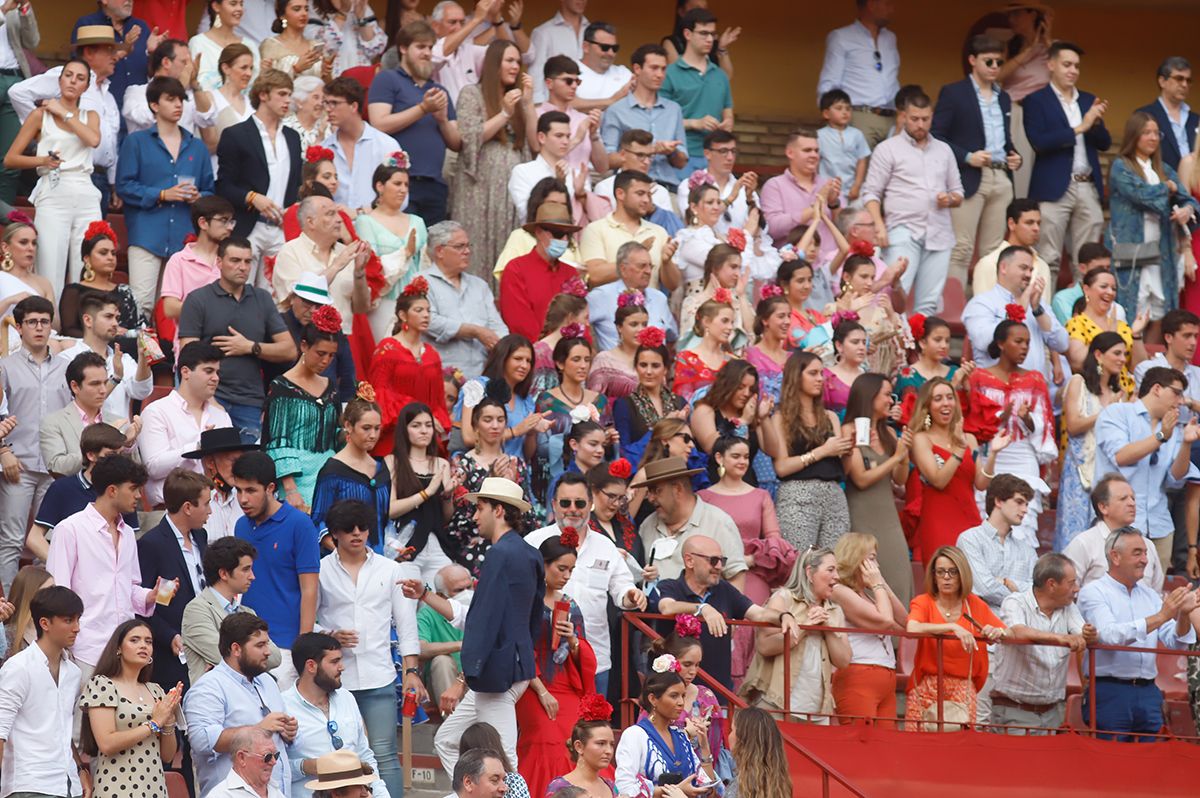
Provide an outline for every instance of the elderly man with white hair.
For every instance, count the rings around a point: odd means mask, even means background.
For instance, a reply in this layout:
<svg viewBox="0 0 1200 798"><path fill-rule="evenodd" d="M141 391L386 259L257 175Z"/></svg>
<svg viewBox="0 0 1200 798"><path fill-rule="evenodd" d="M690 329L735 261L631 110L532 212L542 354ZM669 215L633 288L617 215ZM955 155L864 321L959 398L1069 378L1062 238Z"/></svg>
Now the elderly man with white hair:
<svg viewBox="0 0 1200 798"><path fill-rule="evenodd" d="M587 298L590 319L599 351L615 348L619 343L615 320L620 295L627 290L638 290L644 293L644 304L649 316L648 325L663 329L671 341L678 337L678 323L669 306L667 296L660 289L650 287L653 265L650 252L641 242L627 241L618 248L616 254L617 280L592 289Z"/></svg>
<svg viewBox="0 0 1200 798"><path fill-rule="evenodd" d="M284 794L272 781L272 775L276 760L284 755L278 749L271 733L258 726L244 726L233 730L230 745L230 751L233 758L232 767L226 778L206 794L205 798L284 798Z"/></svg>
<svg viewBox="0 0 1200 798"><path fill-rule="evenodd" d="M298 237L286 243L279 252L271 279L272 292L282 311L288 307L289 297L301 275L309 272L325 277L331 302L342 315L343 333L351 333L352 313L367 313L370 309L370 294L364 269L372 251L365 242L357 241L345 246L338 239L341 223L336 204L330 198L314 195L301 200L298 217L302 232Z"/></svg>
<svg viewBox="0 0 1200 798"><path fill-rule="evenodd" d="M421 274L428 279L431 320L424 337L427 343L434 344L445 366L458 368L467 376L481 374L488 351L509 331L496 306L495 297L489 285L479 277L467 273L471 245L466 230L456 221L443 221L429 228L427 250L434 265Z"/></svg>

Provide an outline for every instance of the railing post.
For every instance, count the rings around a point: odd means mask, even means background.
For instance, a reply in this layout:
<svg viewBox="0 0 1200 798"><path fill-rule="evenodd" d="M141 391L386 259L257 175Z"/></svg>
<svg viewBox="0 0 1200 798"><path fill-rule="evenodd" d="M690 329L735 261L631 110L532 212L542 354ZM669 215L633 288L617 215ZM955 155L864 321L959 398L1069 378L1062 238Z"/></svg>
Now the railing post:
<svg viewBox="0 0 1200 798"><path fill-rule="evenodd" d="M783 720L790 720L790 689L792 681L791 678L791 648L790 633L785 629L783 632L783 639L784 647L783 651L784 659L784 716Z"/></svg>
<svg viewBox="0 0 1200 798"><path fill-rule="evenodd" d="M943 637L939 634L936 638L937 668L937 713L938 733L944 731L943 718L943 690L944 686L943 679L944 674L943 651Z"/></svg>
<svg viewBox="0 0 1200 798"><path fill-rule="evenodd" d="M829 775L828 771L822 769L822 794L823 798L829 798L830 794Z"/></svg>
<svg viewBox="0 0 1200 798"><path fill-rule="evenodd" d="M622 720L622 729L632 725L632 713L628 702L629 698L628 691L629 680L626 671L629 666L630 644L630 623L622 613L621 625L621 641L623 655L625 659L620 670L622 676L620 709Z"/></svg>
<svg viewBox="0 0 1200 798"><path fill-rule="evenodd" d="M1088 652L1088 670L1089 718L1089 726L1093 739L1095 739L1097 730L1096 721L1096 683L1095 660L1095 650L1090 645L1087 650Z"/></svg>

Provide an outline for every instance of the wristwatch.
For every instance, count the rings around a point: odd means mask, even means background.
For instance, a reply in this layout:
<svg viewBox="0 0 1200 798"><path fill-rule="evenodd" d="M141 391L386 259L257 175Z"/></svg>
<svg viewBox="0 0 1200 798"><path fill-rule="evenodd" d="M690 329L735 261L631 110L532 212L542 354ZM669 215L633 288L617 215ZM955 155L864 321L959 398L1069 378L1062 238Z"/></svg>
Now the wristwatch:
<svg viewBox="0 0 1200 798"><path fill-rule="evenodd" d="M1166 442L1167 438L1164 434L1161 429L1154 433L1154 436L1157 442L1161 444Z"/></svg>
<svg viewBox="0 0 1200 798"><path fill-rule="evenodd" d="M1032 311L1032 315L1035 317L1039 317L1045 313L1045 311L1041 304L1038 304Z"/></svg>
<svg viewBox="0 0 1200 798"><path fill-rule="evenodd" d="M68 122L76 117L74 112L67 112L63 117L63 122Z"/></svg>
<svg viewBox="0 0 1200 798"><path fill-rule="evenodd" d="M262 347L261 343L255 342L252 346L251 351L251 355L255 357L259 357L262 351Z"/></svg>
<svg viewBox="0 0 1200 798"><path fill-rule="evenodd" d="M409 667L405 669L404 674L406 676L412 674L419 674L420 670L415 667Z"/></svg>

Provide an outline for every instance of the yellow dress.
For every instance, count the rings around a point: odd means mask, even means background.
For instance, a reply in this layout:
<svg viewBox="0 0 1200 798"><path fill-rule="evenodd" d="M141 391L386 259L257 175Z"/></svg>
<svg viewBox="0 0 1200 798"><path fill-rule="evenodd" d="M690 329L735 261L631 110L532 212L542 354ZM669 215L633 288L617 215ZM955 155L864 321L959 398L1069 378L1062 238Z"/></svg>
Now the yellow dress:
<svg viewBox="0 0 1200 798"><path fill-rule="evenodd" d="M1129 396L1135 392L1135 382L1129 369L1131 362L1133 343L1133 337L1131 327L1124 321L1118 320L1115 331L1122 339L1127 347L1126 364L1120 375L1119 380L1122 391ZM1089 346L1094 338L1104 330L1084 314L1080 313L1068 320L1065 328L1071 338L1078 340Z"/></svg>

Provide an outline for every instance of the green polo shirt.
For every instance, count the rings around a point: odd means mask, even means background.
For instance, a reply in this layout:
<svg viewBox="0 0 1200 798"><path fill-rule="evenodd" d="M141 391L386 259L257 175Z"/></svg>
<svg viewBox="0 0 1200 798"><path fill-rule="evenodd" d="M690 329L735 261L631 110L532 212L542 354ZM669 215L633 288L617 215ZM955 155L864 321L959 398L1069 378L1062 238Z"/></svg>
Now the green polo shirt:
<svg viewBox="0 0 1200 798"><path fill-rule="evenodd" d="M680 58L667 67L664 81L660 90L661 95L678 103L682 108L684 119L697 119L707 115L721 120L724 110L733 108L730 82L725 72L718 66L709 62L703 73ZM699 154L703 151L703 140L708 132L701 130L686 131L688 153Z"/></svg>
<svg viewBox="0 0 1200 798"><path fill-rule="evenodd" d="M463 638L463 632L457 629L441 615L426 604L422 604L418 609L417 616L418 636L422 642L436 643L461 642ZM456 653L451 655L461 671L461 662L460 655ZM423 677L427 679L429 675L428 663L425 664Z"/></svg>

